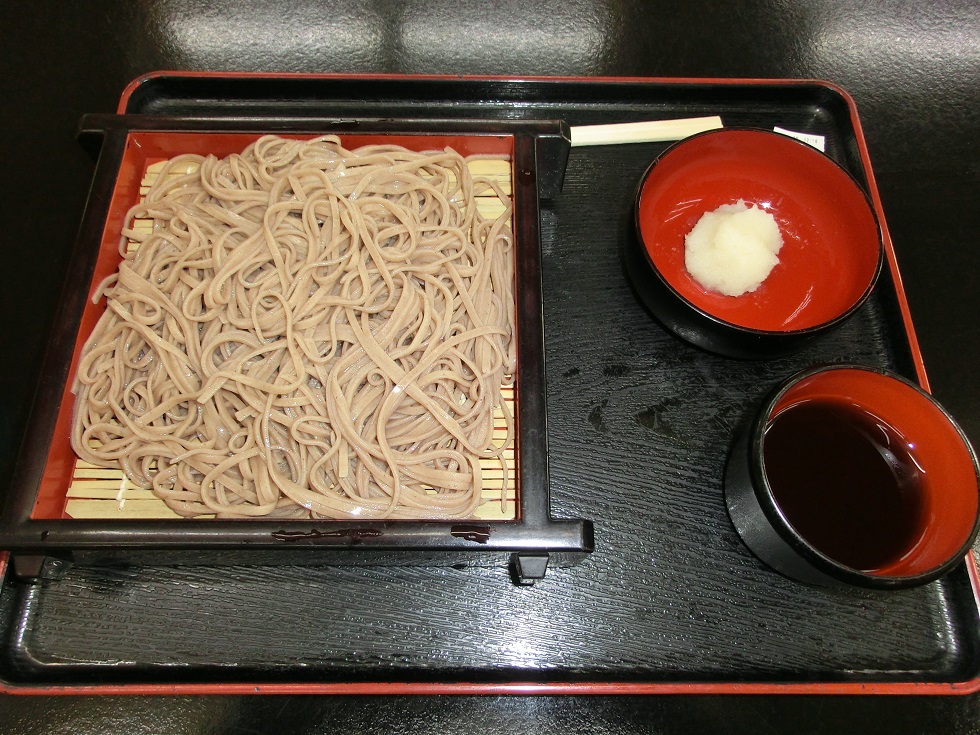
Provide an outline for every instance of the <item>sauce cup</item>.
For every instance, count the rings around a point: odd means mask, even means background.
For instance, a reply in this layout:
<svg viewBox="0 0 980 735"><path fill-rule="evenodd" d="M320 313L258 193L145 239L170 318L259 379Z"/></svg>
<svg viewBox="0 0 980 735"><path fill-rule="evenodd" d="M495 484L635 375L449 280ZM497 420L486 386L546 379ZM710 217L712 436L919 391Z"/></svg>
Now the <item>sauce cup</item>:
<svg viewBox="0 0 980 735"><path fill-rule="evenodd" d="M765 399L746 430L735 442L726 467L724 490L729 516L745 544L762 562L788 577L811 584L886 590L907 588L934 581L955 567L968 552L977 536L980 505L980 471L975 453L961 428L936 400L913 383L886 371L855 365L833 365L808 368L787 379Z"/></svg>

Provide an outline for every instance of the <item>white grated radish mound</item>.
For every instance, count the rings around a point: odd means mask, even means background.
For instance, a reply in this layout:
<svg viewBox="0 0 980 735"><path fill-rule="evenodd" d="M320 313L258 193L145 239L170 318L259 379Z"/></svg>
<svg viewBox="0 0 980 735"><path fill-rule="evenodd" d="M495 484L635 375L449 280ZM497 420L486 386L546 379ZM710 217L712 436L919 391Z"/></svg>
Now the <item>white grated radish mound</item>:
<svg viewBox="0 0 980 735"><path fill-rule="evenodd" d="M723 205L713 211L705 213L685 239L685 266L693 278L705 289L733 297L756 291L779 261L777 255L783 243L778 225L772 215L755 205L748 206L742 199L735 204Z"/></svg>

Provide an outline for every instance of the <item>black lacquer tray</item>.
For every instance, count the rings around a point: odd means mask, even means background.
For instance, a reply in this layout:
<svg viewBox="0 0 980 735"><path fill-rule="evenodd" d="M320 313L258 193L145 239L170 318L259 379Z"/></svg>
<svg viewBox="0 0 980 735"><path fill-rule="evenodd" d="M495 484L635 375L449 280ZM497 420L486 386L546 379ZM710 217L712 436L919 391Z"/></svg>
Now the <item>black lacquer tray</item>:
<svg viewBox="0 0 980 735"><path fill-rule="evenodd" d="M654 322L630 291L620 253L631 234L631 204L639 176L666 143L572 148L560 196L542 204L540 212L550 500L554 517L593 519L596 551L578 566L555 569L531 588L502 583L499 569L476 567L194 566L72 567L59 579L31 585L7 575L0 598L1 676L10 691L363 692L966 692L980 688L980 623L972 558L938 583L889 594L812 588L786 580L758 562L741 543L726 514L721 479L731 438L760 398L784 377L811 363L845 361L880 366L926 382L887 232L888 266L871 299L844 327L793 356L770 361L736 361L710 355L677 341ZM125 95L119 113L175 117L270 116L352 118L560 119L573 125L720 114L726 125L778 127L826 136L827 152L864 184L884 222L856 112L848 95L830 84L806 81L507 79L160 74L136 81Z"/></svg>

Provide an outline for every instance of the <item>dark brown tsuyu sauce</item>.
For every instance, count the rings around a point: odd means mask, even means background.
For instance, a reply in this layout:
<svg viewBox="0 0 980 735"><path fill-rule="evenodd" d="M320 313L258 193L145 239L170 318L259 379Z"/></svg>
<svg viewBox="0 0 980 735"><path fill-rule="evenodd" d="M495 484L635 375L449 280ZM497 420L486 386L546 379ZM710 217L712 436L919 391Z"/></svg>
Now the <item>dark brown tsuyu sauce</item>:
<svg viewBox="0 0 980 735"><path fill-rule="evenodd" d="M883 568L901 559L921 537L925 512L923 480L903 441L884 423L846 404L826 401L808 401L781 411L766 429L763 450L766 474L776 501L788 521L802 537L827 556L847 566L866 572Z"/></svg>

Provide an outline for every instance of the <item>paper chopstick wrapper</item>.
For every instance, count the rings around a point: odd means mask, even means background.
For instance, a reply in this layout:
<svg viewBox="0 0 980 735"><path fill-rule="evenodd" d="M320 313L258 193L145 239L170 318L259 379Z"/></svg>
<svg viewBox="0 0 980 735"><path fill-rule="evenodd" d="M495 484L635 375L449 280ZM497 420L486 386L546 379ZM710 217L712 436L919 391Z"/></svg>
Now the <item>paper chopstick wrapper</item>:
<svg viewBox="0 0 980 735"><path fill-rule="evenodd" d="M680 140L694 134L724 127L719 116L705 117L643 122L623 123L571 127L571 147Z"/></svg>

